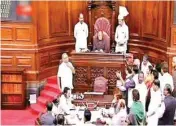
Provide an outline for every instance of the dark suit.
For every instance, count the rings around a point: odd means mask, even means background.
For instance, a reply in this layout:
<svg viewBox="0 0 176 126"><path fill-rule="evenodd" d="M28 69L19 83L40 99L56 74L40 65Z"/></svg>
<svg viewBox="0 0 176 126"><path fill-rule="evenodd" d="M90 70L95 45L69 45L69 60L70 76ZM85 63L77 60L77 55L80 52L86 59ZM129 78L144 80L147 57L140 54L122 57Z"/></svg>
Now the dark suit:
<svg viewBox="0 0 176 126"><path fill-rule="evenodd" d="M41 115L40 120L41 124L44 125L54 125L54 121L55 119L51 112L46 112L45 114Z"/></svg>
<svg viewBox="0 0 176 126"><path fill-rule="evenodd" d="M165 107L165 111L162 118L159 119L159 121L158 125L174 125L174 116L176 108L176 99L172 96L166 96L164 100Z"/></svg>

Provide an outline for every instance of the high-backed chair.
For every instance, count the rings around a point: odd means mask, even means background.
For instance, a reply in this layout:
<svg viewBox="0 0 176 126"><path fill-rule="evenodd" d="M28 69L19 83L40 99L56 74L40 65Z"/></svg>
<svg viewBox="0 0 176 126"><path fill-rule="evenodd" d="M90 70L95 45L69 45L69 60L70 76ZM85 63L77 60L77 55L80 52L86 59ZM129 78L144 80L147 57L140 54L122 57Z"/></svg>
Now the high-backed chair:
<svg viewBox="0 0 176 126"><path fill-rule="evenodd" d="M108 80L103 77L97 77L96 79L95 77L94 88L94 92L102 92L106 94L108 90Z"/></svg>
<svg viewBox="0 0 176 126"><path fill-rule="evenodd" d="M110 49L110 25L111 27L109 20L103 17L99 18L98 18L95 23L94 26L94 31L93 42L93 46L96 38L97 40L97 35L99 31L103 31L103 40L104 38L106 43L106 47L109 53Z"/></svg>

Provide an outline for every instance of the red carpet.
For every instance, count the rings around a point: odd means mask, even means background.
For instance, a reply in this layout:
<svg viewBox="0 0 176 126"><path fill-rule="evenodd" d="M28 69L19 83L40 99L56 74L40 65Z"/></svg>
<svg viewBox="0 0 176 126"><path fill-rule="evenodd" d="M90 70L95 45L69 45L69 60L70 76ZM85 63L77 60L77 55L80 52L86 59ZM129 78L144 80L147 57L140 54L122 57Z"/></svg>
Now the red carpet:
<svg viewBox="0 0 176 126"><path fill-rule="evenodd" d="M57 83L57 78L58 77L54 76L47 79L47 83L44 88L44 90L40 92L40 96L37 98L37 102L36 104L32 104L30 107L25 110L1 110L1 119L2 125L33 125L35 124L35 120L40 112L44 112L46 109L46 107L45 106L47 101L51 101L55 98L61 93L61 91Z"/></svg>
<svg viewBox="0 0 176 126"><path fill-rule="evenodd" d="M35 120L38 115L35 115L30 112L29 108L25 110L1 110L1 125L33 125L35 124Z"/></svg>
<svg viewBox="0 0 176 126"><path fill-rule="evenodd" d="M57 83L57 78L58 77L55 76L47 78L47 83L44 88L44 90L40 92L40 96L37 99L37 104L32 104L31 106L31 110L33 111L30 111L34 114L38 114L45 111L46 109L46 103L47 101L51 101L57 97L61 92L61 91Z"/></svg>

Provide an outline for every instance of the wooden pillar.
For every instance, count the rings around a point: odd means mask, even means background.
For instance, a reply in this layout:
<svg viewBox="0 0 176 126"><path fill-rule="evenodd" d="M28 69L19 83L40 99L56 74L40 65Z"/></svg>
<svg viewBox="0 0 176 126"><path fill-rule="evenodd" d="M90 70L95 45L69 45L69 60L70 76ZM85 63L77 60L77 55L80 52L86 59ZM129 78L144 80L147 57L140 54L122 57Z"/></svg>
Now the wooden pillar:
<svg viewBox="0 0 176 126"><path fill-rule="evenodd" d="M88 49L92 50L92 36L93 38L92 33L92 26L91 28L92 24L91 19L92 16L91 11L91 7L92 1L89 1L88 4L88 11L89 17L88 15L89 20L88 18L89 22L89 30L88 43Z"/></svg>
<svg viewBox="0 0 176 126"><path fill-rule="evenodd" d="M115 9L115 3L113 0L111 4L112 4L112 10L113 8L112 15L112 22L111 35L111 41L112 45L111 45L113 53L114 51L115 53L115 37L114 39L115 35L115 22L116 18Z"/></svg>

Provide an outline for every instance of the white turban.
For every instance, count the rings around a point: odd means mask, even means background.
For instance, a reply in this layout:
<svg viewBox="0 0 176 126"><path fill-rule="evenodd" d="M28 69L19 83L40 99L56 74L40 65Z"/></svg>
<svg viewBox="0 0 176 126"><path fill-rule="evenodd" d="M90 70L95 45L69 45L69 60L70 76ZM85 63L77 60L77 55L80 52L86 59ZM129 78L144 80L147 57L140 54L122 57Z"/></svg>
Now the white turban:
<svg viewBox="0 0 176 126"><path fill-rule="evenodd" d="M127 7L121 6L119 6L119 12L118 19L122 19L129 14L129 13L126 8Z"/></svg>

